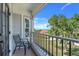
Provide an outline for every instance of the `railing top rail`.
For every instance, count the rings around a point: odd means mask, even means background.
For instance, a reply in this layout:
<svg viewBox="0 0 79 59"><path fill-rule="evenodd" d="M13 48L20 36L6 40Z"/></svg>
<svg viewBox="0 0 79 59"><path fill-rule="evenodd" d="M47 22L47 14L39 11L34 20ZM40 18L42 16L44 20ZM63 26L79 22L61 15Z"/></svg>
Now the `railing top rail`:
<svg viewBox="0 0 79 59"><path fill-rule="evenodd" d="M63 40L65 40L73 42L79 43L79 40L78 39L70 38L65 37L55 36L45 33L41 33L35 32L41 35L43 35L55 38ZM33 33L34 33L34 32L33 31Z"/></svg>

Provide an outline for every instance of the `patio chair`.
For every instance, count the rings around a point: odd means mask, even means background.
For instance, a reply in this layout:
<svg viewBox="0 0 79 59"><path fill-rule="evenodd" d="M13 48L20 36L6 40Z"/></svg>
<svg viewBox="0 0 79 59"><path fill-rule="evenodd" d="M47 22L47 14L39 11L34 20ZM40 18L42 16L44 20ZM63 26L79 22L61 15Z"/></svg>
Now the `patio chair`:
<svg viewBox="0 0 79 59"><path fill-rule="evenodd" d="M19 47L19 51L21 46L22 47L24 48L24 56L26 53L26 45L22 39L20 37L18 33L17 35L13 35L13 37L15 44L15 48L13 54L15 53L16 49L16 47Z"/></svg>

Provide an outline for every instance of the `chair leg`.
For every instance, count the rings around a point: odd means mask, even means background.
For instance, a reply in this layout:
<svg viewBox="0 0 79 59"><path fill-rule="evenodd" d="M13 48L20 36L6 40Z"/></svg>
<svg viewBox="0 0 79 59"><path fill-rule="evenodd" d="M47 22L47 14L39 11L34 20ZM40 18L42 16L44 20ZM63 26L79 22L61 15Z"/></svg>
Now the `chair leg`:
<svg viewBox="0 0 79 59"><path fill-rule="evenodd" d="M19 49L20 51L20 47L19 45Z"/></svg>
<svg viewBox="0 0 79 59"><path fill-rule="evenodd" d="M16 46L13 53L14 54L16 50Z"/></svg>
<svg viewBox="0 0 79 59"><path fill-rule="evenodd" d="M24 44L24 55L26 55L26 46Z"/></svg>
<svg viewBox="0 0 79 59"><path fill-rule="evenodd" d="M29 50L31 46L29 42L28 43L28 48Z"/></svg>

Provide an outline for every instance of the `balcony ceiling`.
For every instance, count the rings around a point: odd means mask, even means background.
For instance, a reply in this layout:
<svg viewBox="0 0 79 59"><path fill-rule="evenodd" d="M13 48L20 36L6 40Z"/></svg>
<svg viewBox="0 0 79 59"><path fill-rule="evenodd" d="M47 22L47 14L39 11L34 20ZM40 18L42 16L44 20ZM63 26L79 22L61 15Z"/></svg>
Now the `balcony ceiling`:
<svg viewBox="0 0 79 59"><path fill-rule="evenodd" d="M33 15L37 13L45 4L43 3L14 3L13 6L19 7L28 11L32 11L32 13Z"/></svg>

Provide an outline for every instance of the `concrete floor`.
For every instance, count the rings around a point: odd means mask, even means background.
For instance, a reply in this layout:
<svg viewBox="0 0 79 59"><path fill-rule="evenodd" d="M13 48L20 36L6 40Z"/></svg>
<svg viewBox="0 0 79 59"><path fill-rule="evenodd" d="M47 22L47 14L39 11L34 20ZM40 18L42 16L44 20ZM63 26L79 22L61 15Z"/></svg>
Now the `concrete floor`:
<svg viewBox="0 0 79 59"><path fill-rule="evenodd" d="M26 55L24 55L24 51L23 48L19 48L21 49L19 51L18 47L13 55L14 56L36 56L34 52L33 52L31 48L29 50L27 47L26 51Z"/></svg>

